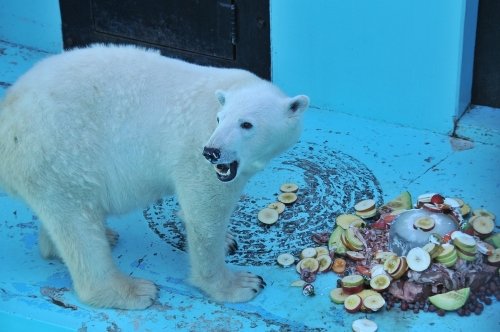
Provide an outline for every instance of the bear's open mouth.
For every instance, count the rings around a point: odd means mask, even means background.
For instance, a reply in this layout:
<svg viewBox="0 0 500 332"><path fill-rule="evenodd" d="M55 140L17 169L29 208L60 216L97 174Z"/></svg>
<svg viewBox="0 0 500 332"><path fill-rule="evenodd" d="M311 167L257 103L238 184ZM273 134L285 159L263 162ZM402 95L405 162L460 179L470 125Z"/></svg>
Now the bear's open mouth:
<svg viewBox="0 0 500 332"><path fill-rule="evenodd" d="M214 166L218 179L223 182L227 182L233 180L235 177L237 173L238 165L238 161L234 161L228 164L218 164L214 165Z"/></svg>

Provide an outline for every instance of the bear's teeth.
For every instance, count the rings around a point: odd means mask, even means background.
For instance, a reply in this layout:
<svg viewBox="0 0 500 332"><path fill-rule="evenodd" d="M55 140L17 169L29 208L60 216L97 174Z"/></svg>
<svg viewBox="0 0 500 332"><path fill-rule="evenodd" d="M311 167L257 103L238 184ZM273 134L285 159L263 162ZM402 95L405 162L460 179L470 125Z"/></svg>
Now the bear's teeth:
<svg viewBox="0 0 500 332"><path fill-rule="evenodd" d="M230 174L230 167L228 165L224 164L219 164L215 166L216 171L221 175L226 176Z"/></svg>

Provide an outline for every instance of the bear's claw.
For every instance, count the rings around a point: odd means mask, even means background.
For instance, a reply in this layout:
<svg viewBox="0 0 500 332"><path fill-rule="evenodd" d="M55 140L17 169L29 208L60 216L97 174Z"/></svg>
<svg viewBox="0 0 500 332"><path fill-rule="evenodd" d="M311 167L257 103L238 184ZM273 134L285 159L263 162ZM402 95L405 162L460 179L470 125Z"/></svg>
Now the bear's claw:
<svg viewBox="0 0 500 332"><path fill-rule="evenodd" d="M226 250L227 254L231 255L235 254L238 248L238 245L232 233L231 232L227 232L226 235Z"/></svg>

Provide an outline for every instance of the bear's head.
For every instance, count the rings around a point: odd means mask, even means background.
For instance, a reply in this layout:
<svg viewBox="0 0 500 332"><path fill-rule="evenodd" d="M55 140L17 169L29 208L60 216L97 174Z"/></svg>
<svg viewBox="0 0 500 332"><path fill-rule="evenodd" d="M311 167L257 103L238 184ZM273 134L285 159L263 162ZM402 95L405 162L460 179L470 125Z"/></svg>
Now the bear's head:
<svg viewBox="0 0 500 332"><path fill-rule="evenodd" d="M301 95L291 98L286 96L276 87L268 82L261 82L254 85L230 91L217 91L216 96L221 106L216 118L217 126L204 148L203 154L214 166L218 179L224 182L230 181L239 175L245 175L250 176L262 169L270 160L290 147L299 140L302 129L302 116L309 104L308 96Z"/></svg>

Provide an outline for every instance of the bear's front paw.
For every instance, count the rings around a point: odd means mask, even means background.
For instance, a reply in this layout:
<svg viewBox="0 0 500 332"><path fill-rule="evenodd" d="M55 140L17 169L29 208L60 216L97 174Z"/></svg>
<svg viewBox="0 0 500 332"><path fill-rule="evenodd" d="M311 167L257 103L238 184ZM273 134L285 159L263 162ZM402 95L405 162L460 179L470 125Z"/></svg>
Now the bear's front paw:
<svg viewBox="0 0 500 332"><path fill-rule="evenodd" d="M248 272L230 272L229 275L216 281L215 283L205 284L198 282L197 285L215 300L222 302L244 302L249 301L256 297L266 285L266 284L262 277Z"/></svg>
<svg viewBox="0 0 500 332"><path fill-rule="evenodd" d="M158 289L156 285L148 280L140 279L135 279L124 276L111 279L97 287L90 287L86 289L77 289L77 293L84 302L97 307L105 307L121 309L144 309L152 305L157 297ZM105 283L108 287L102 287Z"/></svg>

